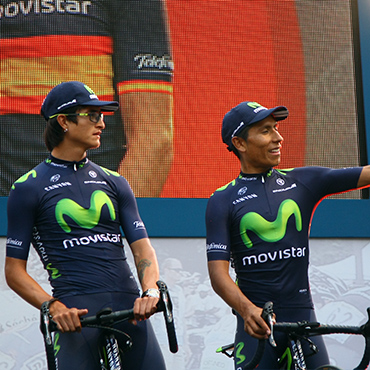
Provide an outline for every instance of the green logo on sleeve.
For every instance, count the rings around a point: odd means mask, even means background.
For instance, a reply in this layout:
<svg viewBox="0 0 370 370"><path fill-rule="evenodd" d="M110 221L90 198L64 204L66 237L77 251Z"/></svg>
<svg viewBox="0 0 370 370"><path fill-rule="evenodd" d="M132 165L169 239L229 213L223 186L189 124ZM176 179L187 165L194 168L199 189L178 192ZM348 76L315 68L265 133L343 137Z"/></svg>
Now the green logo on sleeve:
<svg viewBox="0 0 370 370"><path fill-rule="evenodd" d="M290 199L287 199L281 203L279 210L275 221L270 222L264 219L262 216L255 212L250 212L244 215L240 223L240 234L243 241L247 248L251 248L253 244L247 234L248 231L251 231L258 235L258 237L267 242L275 242L280 240L285 236L286 232L288 219L294 214L297 232L302 230L302 216L299 207L296 202Z"/></svg>
<svg viewBox="0 0 370 370"><path fill-rule="evenodd" d="M110 170L104 167L101 167L102 170L109 176L111 175L116 177L120 177L120 174L118 172Z"/></svg>
<svg viewBox="0 0 370 370"><path fill-rule="evenodd" d="M31 175L33 179L37 177L37 174L35 170L32 170L28 172L15 181L13 185L12 184L12 189L16 188L15 187L15 184L20 183L26 182Z"/></svg>
<svg viewBox="0 0 370 370"><path fill-rule="evenodd" d="M69 217L77 224L81 227L88 229L91 229L97 225L100 219L102 207L105 205L108 207L111 219L115 221L116 217L115 210L112 202L108 195L102 191L98 190L92 193L90 201L90 208L84 208L74 201L70 199L63 199L58 202L55 209L55 213L56 219L61 228L68 233L72 230L65 220L65 216Z"/></svg>

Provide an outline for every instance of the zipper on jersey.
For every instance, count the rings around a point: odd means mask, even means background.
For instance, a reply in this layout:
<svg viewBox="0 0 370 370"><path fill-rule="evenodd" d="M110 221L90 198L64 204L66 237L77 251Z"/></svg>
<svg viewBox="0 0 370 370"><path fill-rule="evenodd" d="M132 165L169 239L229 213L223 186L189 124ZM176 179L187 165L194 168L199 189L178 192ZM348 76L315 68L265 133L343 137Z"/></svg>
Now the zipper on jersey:
<svg viewBox="0 0 370 370"><path fill-rule="evenodd" d="M266 204L268 208L268 212L272 213L271 212L271 202L270 197L268 191L266 187L268 187L267 180L268 177L267 174L261 174L261 182L263 185L263 190L266 202Z"/></svg>

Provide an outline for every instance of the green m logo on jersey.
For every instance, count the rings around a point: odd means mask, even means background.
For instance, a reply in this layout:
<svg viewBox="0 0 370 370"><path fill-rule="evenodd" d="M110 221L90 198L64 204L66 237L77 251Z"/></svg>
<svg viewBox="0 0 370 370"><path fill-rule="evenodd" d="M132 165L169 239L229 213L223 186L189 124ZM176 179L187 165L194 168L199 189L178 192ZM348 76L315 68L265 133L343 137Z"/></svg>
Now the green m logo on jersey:
<svg viewBox="0 0 370 370"><path fill-rule="evenodd" d="M253 244L247 234L248 231L251 231L258 235L261 239L267 242L275 242L280 240L285 236L286 232L288 219L294 214L297 232L302 230L302 216L299 207L296 202L290 199L287 199L280 204L277 216L275 221L270 222L264 219L262 216L255 212L250 212L244 215L240 223L240 234L243 241L247 248L251 248Z"/></svg>
<svg viewBox="0 0 370 370"><path fill-rule="evenodd" d="M65 216L69 217L81 227L88 229L91 229L97 225L100 219L102 207L105 205L107 206L112 220L116 219L115 209L111 200L103 191L98 190L92 193L90 201L90 208L84 208L74 201L70 199L63 199L58 202L55 209L55 213L56 219L61 228L68 233L72 230L65 220Z"/></svg>

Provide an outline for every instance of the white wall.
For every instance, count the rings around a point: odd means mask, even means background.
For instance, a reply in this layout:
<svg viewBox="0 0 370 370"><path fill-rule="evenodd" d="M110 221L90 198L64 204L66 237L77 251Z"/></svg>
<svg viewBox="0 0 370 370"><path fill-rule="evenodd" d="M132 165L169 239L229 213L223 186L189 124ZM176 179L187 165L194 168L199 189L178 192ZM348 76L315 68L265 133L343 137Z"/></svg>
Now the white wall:
<svg viewBox="0 0 370 370"><path fill-rule="evenodd" d="M229 308L212 292L207 275L204 239L151 239L156 249L161 269L162 279L168 284L175 309L175 316L180 349L177 355L169 353L162 315L157 315L152 321L166 358L168 370L204 370L233 369L232 360L214 352L218 346L232 342L235 325L235 320ZM360 324L366 319L366 309L370 301L370 271L366 269L370 256L370 240L360 239L312 239L311 244L311 286L314 296L318 318L322 323ZM39 312L16 296L6 285L3 272L5 249L5 238L0 238L0 249L2 253L0 260L1 273L0 278L0 370L42 370L46 369L42 338L39 329ZM335 335L325 338L333 363L345 369L354 368L362 354L363 346L361 338L342 335ZM36 254L32 251L28 264L29 273L47 289L48 285L46 275ZM164 267L169 262L168 258L177 259L171 263L183 265L180 273Z"/></svg>

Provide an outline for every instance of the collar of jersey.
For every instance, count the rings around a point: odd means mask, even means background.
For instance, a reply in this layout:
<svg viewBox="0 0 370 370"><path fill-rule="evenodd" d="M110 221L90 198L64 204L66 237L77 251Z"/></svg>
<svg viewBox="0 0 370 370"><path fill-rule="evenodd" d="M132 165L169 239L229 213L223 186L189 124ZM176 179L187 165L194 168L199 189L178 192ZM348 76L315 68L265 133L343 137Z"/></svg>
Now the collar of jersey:
<svg viewBox="0 0 370 370"><path fill-rule="evenodd" d="M86 157L80 161L68 161L56 158L50 154L47 160L48 163L55 163L61 165L61 164L66 166L69 167L81 168L82 167L86 164L88 163L88 158Z"/></svg>
<svg viewBox="0 0 370 370"><path fill-rule="evenodd" d="M273 172L273 168L272 168L267 171L262 173L247 174L241 171L239 177L252 178L265 177L269 177L271 176Z"/></svg>

